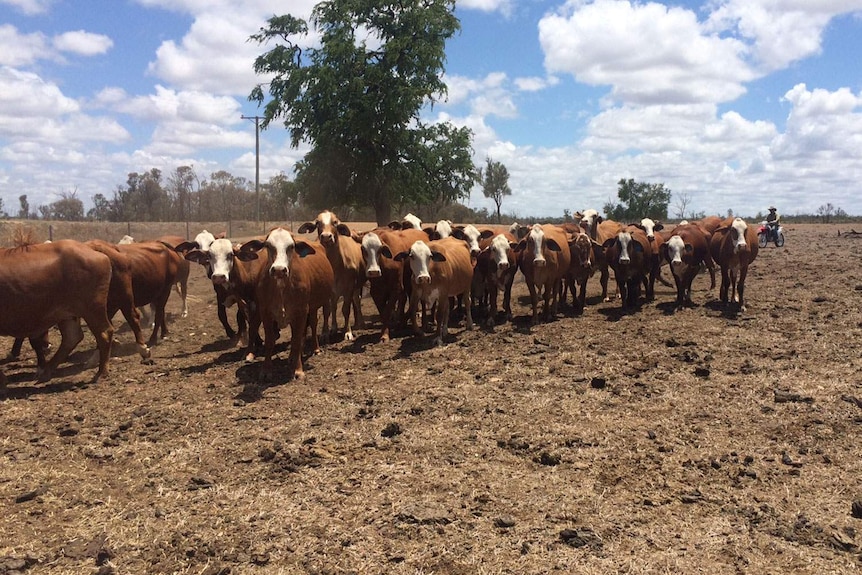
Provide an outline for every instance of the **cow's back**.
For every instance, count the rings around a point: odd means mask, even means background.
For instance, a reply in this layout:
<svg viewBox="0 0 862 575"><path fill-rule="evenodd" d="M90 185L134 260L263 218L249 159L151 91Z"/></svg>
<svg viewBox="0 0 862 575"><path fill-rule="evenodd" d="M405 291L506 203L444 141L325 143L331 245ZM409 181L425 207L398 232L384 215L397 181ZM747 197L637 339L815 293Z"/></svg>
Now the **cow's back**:
<svg viewBox="0 0 862 575"><path fill-rule="evenodd" d="M72 240L61 240L48 244L36 244L13 249L0 250L0 334L22 337L46 331L61 320L73 317L90 317L95 309L106 309L111 273L111 263L107 256L92 250L83 244Z"/></svg>
<svg viewBox="0 0 862 575"><path fill-rule="evenodd" d="M453 238L447 238L428 242L431 249L440 253L445 257L445 261L433 263L431 272L432 288L439 286L442 290L441 297L458 295L470 291L473 275L473 269L469 249L464 241Z"/></svg>

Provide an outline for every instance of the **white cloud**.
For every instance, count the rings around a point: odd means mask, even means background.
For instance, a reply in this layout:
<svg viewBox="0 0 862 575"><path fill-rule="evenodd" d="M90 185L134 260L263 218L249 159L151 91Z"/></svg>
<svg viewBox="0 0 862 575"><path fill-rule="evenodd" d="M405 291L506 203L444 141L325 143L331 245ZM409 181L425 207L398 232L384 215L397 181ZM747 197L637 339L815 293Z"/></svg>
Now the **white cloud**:
<svg viewBox="0 0 862 575"><path fill-rule="evenodd" d="M571 73L578 81L593 85L610 85L612 97L617 101L632 104L723 102L733 100L745 92L744 83L755 77L744 60L746 45L734 38L705 34L694 13L686 9L670 7L655 3L635 4L620 0L598 0L592 3L570 2L558 13L545 16L539 23L539 39L545 53L545 66L551 72Z"/></svg>
<svg viewBox="0 0 862 575"><path fill-rule="evenodd" d="M56 85L46 82L34 73L20 71L3 65L0 69L0 84L3 88L0 92L0 118L21 118L32 122L34 118L54 117L79 111L79 106L77 102L63 95L61 91ZM0 137L4 134L0 129Z"/></svg>
<svg viewBox="0 0 862 575"><path fill-rule="evenodd" d="M0 0L0 3L12 6L27 15L34 15L46 13L55 0Z"/></svg>
<svg viewBox="0 0 862 575"><path fill-rule="evenodd" d="M22 66L29 65L40 59L49 58L52 54L45 37L42 33L21 34L14 26L3 23L0 27L0 65L13 66Z"/></svg>
<svg viewBox="0 0 862 575"><path fill-rule="evenodd" d="M444 77L448 92L447 105L454 106L468 102L474 115L485 116L493 115L504 118L512 118L517 116L518 112L517 107L512 98L511 92L508 88L508 76L502 72L493 72L480 79L476 79L459 76L448 76Z"/></svg>
<svg viewBox="0 0 862 575"><path fill-rule="evenodd" d="M113 45L113 41L107 36L99 34L90 33L83 30L78 30L64 33L54 37L53 44L55 48L61 51L74 53L85 56L92 56L106 53Z"/></svg>
<svg viewBox="0 0 862 575"><path fill-rule="evenodd" d="M459 0L458 5L459 8L479 10L485 12L493 12L498 11L506 15L511 14L515 0Z"/></svg>
<svg viewBox="0 0 862 575"><path fill-rule="evenodd" d="M524 77L516 78L514 82L518 89L525 92L537 92L545 89L551 86L555 86L559 83L559 79L555 76L541 77L537 77Z"/></svg>

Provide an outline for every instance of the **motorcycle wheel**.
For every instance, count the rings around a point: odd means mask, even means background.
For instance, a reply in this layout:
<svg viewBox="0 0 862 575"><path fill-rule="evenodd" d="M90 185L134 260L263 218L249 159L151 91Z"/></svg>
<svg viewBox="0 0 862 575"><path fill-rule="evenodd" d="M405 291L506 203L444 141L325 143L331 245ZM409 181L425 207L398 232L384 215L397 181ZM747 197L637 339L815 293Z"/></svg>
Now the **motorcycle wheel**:
<svg viewBox="0 0 862 575"><path fill-rule="evenodd" d="M775 246L777 247L781 247L784 245L785 241L784 235L783 233L779 233L775 241Z"/></svg>
<svg viewBox="0 0 862 575"><path fill-rule="evenodd" d="M765 233L761 233L759 234L758 235L758 241L759 247L763 248L767 246L768 241L767 234Z"/></svg>

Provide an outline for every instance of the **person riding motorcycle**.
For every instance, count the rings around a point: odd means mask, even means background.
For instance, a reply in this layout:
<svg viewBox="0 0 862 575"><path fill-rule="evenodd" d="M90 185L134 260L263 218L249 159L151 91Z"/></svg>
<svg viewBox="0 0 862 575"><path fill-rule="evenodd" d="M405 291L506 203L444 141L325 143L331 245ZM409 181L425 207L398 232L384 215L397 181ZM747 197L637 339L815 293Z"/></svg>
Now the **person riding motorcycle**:
<svg viewBox="0 0 862 575"><path fill-rule="evenodd" d="M766 217L766 222L768 230L769 236L770 241L774 241L777 237L780 220L780 216L774 206L768 207L769 213Z"/></svg>

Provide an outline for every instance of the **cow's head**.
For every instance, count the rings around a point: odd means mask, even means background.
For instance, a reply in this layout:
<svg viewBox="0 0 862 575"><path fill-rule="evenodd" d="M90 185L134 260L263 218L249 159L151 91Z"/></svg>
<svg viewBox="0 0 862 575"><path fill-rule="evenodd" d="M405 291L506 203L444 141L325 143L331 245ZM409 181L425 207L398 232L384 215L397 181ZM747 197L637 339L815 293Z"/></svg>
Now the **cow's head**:
<svg viewBox="0 0 862 575"><path fill-rule="evenodd" d="M391 259L394 258L390 249L375 232L367 232L362 238L361 244L363 256L365 263L365 272L367 277L371 278L380 277L382 274L379 258L384 257Z"/></svg>
<svg viewBox="0 0 862 575"><path fill-rule="evenodd" d="M655 222L655 221L649 218L643 218L637 225L641 230L645 232L647 239L652 243L655 239L655 232L663 229L663 225L659 222Z"/></svg>
<svg viewBox="0 0 862 575"><path fill-rule="evenodd" d="M338 241L338 235L351 237L352 233L348 226L340 222L337 216L332 212L327 210L319 214L314 222L305 222L297 229L298 233L311 233L316 231L321 244L327 247L335 245Z"/></svg>
<svg viewBox="0 0 862 575"><path fill-rule="evenodd" d="M451 235L466 242L472 258L474 258L480 253L479 239L486 239L494 235L492 230L484 230L481 232L471 224L464 226L458 226L451 230Z"/></svg>
<svg viewBox="0 0 862 575"><path fill-rule="evenodd" d="M291 262L294 256L305 257L315 253L314 247L303 241L296 242L289 231L281 227L277 227L269 232L265 240L251 240L240 247L240 251L257 254L261 249L266 249L271 263L268 272L271 277L278 279L285 279L289 277Z"/></svg>
<svg viewBox="0 0 862 575"><path fill-rule="evenodd" d="M207 269L207 274L215 286L229 284L229 279L236 259L247 261L258 258L256 253L239 251L228 239L218 238L211 243L207 251L194 249L186 253L185 258L202 265Z"/></svg>
<svg viewBox="0 0 862 575"><path fill-rule="evenodd" d="M732 242L734 254L736 254L749 251L746 235L747 233L747 224L742 218L736 217L730 225L728 232Z"/></svg>
<svg viewBox="0 0 862 575"><path fill-rule="evenodd" d="M560 252L561 248L554 239L545 237L544 230L540 224L534 224L530 230L529 234L518 243L516 250L524 253L523 257L528 259L532 258L533 265L537 267L544 267L547 263L545 250Z"/></svg>
<svg viewBox="0 0 862 575"><path fill-rule="evenodd" d="M588 234L582 233L573 237L569 242L570 251L572 256L572 262L584 268L590 268L593 263L593 246L598 244L589 238Z"/></svg>
<svg viewBox="0 0 862 575"><path fill-rule="evenodd" d="M586 230L589 235L594 238L596 234L597 227L603 220L596 209L587 209L582 212L576 212L574 217L578 219L580 227Z"/></svg>
<svg viewBox="0 0 862 575"><path fill-rule="evenodd" d="M510 257L510 252L511 248L509 240L504 235L500 234L495 236L488 247L491 263L498 276L507 271L514 263Z"/></svg>
<svg viewBox="0 0 862 575"><path fill-rule="evenodd" d="M394 259L398 261L408 260L414 280L416 284L431 284L431 279L430 270L431 266L431 262L442 262L447 260L440 252L432 251L428 244L422 241L415 241L408 252L401 252L396 255Z"/></svg>
<svg viewBox="0 0 862 575"><path fill-rule="evenodd" d="M681 277L688 265L683 258L687 257L691 257L694 251L692 244L685 242L682 237L678 235L673 235L661 248L663 257L669 263L672 272L676 277Z"/></svg>
<svg viewBox="0 0 862 575"><path fill-rule="evenodd" d="M605 241L603 247L611 256L609 260L616 258L616 262L621 265L626 265L630 264L634 256L639 253L643 253L643 246L633 237L631 232L625 231L621 231L616 236ZM617 255L613 253L614 249L618 251Z"/></svg>

